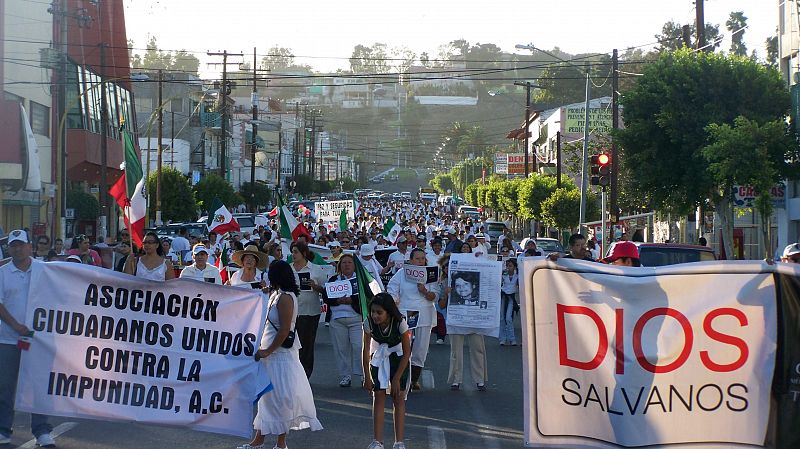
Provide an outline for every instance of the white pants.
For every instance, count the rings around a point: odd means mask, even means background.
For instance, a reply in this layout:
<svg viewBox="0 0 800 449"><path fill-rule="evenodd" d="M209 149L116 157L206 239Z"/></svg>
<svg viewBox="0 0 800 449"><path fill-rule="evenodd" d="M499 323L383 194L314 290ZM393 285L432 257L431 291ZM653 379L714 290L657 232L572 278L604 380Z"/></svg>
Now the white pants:
<svg viewBox="0 0 800 449"><path fill-rule="evenodd" d="M465 338L468 342L470 355L470 364L472 379L474 383L485 383L487 379L486 358L485 344L483 335L477 334L459 335L461 334L449 334L451 351L448 381L451 385L463 383L463 350Z"/></svg>
<svg viewBox="0 0 800 449"><path fill-rule="evenodd" d="M419 326L414 329L414 338L410 360L411 366L424 367L428 352L431 335L432 326Z"/></svg>
<svg viewBox="0 0 800 449"><path fill-rule="evenodd" d="M362 376L362 362L361 364L363 332L362 321L358 315L351 317L345 317L332 320L330 328L332 337L332 345L338 370L340 376Z"/></svg>

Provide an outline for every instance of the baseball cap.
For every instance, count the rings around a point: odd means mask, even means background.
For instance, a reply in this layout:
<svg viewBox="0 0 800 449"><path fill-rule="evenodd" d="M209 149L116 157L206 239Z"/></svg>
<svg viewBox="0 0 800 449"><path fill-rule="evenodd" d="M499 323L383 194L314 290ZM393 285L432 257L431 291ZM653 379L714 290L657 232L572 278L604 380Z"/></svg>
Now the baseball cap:
<svg viewBox="0 0 800 449"><path fill-rule="evenodd" d="M327 246L328 248L341 247L341 244L337 241L332 241L327 244Z"/></svg>
<svg viewBox="0 0 800 449"><path fill-rule="evenodd" d="M7 244L10 244L16 241L20 241L24 243L29 243L27 232L23 230L13 230L9 235Z"/></svg>
<svg viewBox="0 0 800 449"><path fill-rule="evenodd" d="M201 252L206 252L204 253L209 254L209 252L205 245L201 244L196 244L193 248L192 252L194 256L195 255Z"/></svg>
<svg viewBox="0 0 800 449"><path fill-rule="evenodd" d="M455 228L456 227L450 226L445 231L449 234L456 234L457 232Z"/></svg>
<svg viewBox="0 0 800 449"><path fill-rule="evenodd" d="M785 247L784 251L783 252L783 257L787 258L795 255L800 254L800 244L798 243L794 243ZM11 241L10 239L9 242Z"/></svg>
<svg viewBox="0 0 800 449"><path fill-rule="evenodd" d="M401 235L397 238L396 242L397 244L407 242L407 240L405 236Z"/></svg>
<svg viewBox="0 0 800 449"><path fill-rule="evenodd" d="M361 246L360 250L360 254L362 257L365 256L371 256L375 254L375 249L373 245L369 244L365 244Z"/></svg>

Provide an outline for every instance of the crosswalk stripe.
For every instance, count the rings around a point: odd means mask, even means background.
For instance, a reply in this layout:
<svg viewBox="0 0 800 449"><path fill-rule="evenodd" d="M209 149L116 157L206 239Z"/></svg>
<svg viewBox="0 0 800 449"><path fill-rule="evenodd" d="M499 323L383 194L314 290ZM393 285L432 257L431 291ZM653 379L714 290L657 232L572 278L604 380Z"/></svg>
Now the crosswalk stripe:
<svg viewBox="0 0 800 449"><path fill-rule="evenodd" d="M76 427L79 424L75 422L65 422L56 426L49 434L54 438L59 436ZM36 440L35 438L20 446L16 449L32 449L36 447Z"/></svg>
<svg viewBox="0 0 800 449"><path fill-rule="evenodd" d="M429 449L445 449L447 448L444 431L441 427L433 426L428 426Z"/></svg>

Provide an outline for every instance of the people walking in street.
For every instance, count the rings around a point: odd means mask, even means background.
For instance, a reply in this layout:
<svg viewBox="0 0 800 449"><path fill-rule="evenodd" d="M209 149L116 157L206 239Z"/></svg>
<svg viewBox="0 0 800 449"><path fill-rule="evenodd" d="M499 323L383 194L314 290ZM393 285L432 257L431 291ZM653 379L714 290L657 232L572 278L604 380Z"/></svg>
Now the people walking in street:
<svg viewBox="0 0 800 449"><path fill-rule="evenodd" d="M8 237L8 249L11 260L0 268L0 445L10 445L13 427L15 394L17 386L21 353L17 345L18 337L30 335L31 331L24 323L33 266L41 261L31 258L32 248L25 230L13 230ZM31 430L39 447L55 447L55 442L50 433L52 428L46 415L31 414Z"/></svg>
<svg viewBox="0 0 800 449"><path fill-rule="evenodd" d="M363 324L363 339L362 362L364 381L363 387L373 396L373 441L367 449L384 449L383 439L386 394L389 393L393 402L394 443L392 449L405 449L404 439L405 401L409 386L409 364L411 356L411 333L405 318L398 309L394 298L386 293L379 293L370 301L369 313Z"/></svg>
<svg viewBox="0 0 800 449"><path fill-rule="evenodd" d="M421 390L421 385L419 381L427 357L432 327L436 319L434 303L438 297L435 282L427 284L417 284L405 278L405 270L400 270L392 278L387 286L387 291L394 299L403 315L409 317L411 312L418 314L417 326L414 330L414 346L411 356L411 385L413 390ZM426 262L425 251L416 248L410 252L410 264L418 266L425 266Z"/></svg>
<svg viewBox="0 0 800 449"><path fill-rule="evenodd" d="M143 238L143 254L138 257L128 257L125 266L125 272L136 276L140 278L157 281L163 281L173 279L175 276L174 269L171 261L165 257L160 242L156 233L152 231L148 231Z"/></svg>
<svg viewBox="0 0 800 449"><path fill-rule="evenodd" d="M264 270L267 265L267 255L259 251L255 245L250 245L242 250L235 251L231 257L232 262L241 268L232 274L227 284L233 286L241 286L246 288L263 289L267 287L267 280Z"/></svg>
<svg viewBox="0 0 800 449"><path fill-rule="evenodd" d="M305 375L305 371L299 360L299 342L295 335L299 307L297 297L299 290L292 268L287 262L276 260L269 266L268 279L273 292L268 301L267 321L258 350L255 355L255 360L263 364L273 385L273 390L258 399L257 412L253 423L256 433L249 444L242 445L237 449L263 449L267 435L277 435L277 440L274 449L287 449L286 439L290 430L310 429L315 431L324 429L317 417L312 391Z"/></svg>
<svg viewBox="0 0 800 449"><path fill-rule="evenodd" d="M297 318L297 337L300 341L301 345L299 357L308 378L312 376L314 365L314 349L321 311L320 295L324 290L324 283L328 279L321 267L310 262L315 257L305 243L296 240L290 246L292 261L291 266L300 290L298 297L298 305L299 314Z"/></svg>
<svg viewBox="0 0 800 449"><path fill-rule="evenodd" d="M501 346L508 344L515 347L517 344L514 332L514 313L518 306L517 298L519 289L518 283L519 279L517 269L517 263L516 259L508 259L505 263L505 270L502 276L501 285L501 318L499 339Z"/></svg>
<svg viewBox="0 0 800 449"><path fill-rule="evenodd" d="M349 281L352 287L352 295L340 298L328 298L327 291L323 292L323 300L327 304L332 315L331 326L330 325L333 350L339 375L339 387L350 387L353 379L361 376L362 325L363 321L358 284L355 273L355 256L351 254L342 254L337 269L337 274L329 278L328 282Z"/></svg>
<svg viewBox="0 0 800 449"><path fill-rule="evenodd" d="M449 295L448 277L450 254L443 254L437 262L440 272L440 276L437 285L438 299L435 303L436 313L436 324L433 330L437 337L436 344L440 345L444 344L447 333L446 318L446 308Z"/></svg>

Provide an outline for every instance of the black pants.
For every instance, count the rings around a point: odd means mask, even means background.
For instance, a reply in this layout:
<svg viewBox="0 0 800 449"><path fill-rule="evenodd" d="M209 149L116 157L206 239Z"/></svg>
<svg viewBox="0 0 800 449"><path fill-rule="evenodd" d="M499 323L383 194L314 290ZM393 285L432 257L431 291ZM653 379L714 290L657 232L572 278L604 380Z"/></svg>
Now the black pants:
<svg viewBox="0 0 800 449"><path fill-rule="evenodd" d="M312 375L314 363L314 348L320 316L318 315L299 315L296 320L296 335L302 346L299 352L299 358L308 378Z"/></svg>

